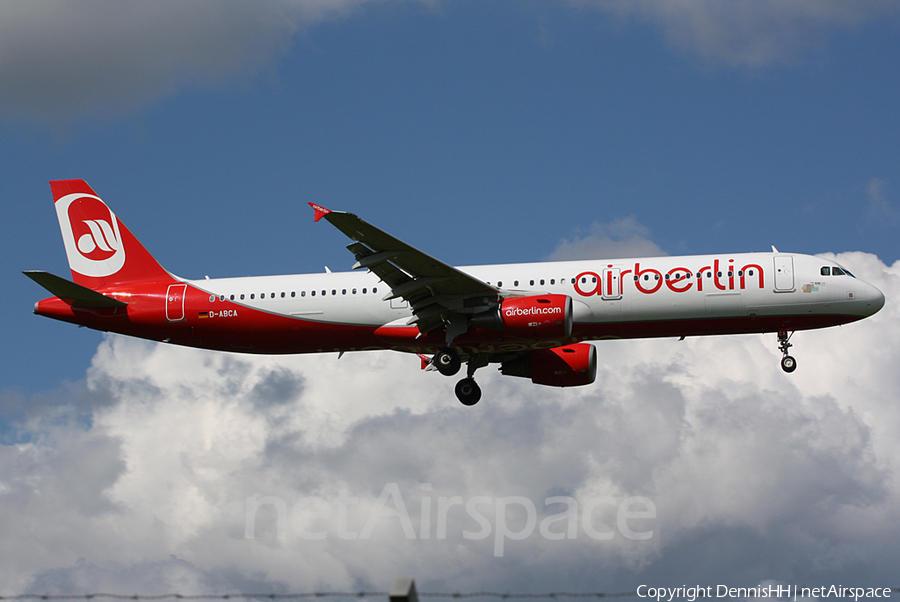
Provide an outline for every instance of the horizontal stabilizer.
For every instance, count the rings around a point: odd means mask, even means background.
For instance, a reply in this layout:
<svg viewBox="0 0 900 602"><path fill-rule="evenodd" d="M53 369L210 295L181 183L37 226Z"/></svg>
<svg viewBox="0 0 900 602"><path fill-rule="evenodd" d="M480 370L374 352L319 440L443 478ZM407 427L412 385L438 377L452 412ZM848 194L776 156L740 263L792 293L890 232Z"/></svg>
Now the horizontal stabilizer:
<svg viewBox="0 0 900 602"><path fill-rule="evenodd" d="M76 307L97 308L124 307L126 303L65 279L44 271L23 271L24 274L69 305Z"/></svg>

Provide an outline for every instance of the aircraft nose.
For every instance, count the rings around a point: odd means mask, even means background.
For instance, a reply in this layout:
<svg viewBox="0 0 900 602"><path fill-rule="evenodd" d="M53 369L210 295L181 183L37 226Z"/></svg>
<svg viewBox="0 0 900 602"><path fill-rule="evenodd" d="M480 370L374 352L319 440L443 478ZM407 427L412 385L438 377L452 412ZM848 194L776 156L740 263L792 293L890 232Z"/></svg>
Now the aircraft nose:
<svg viewBox="0 0 900 602"><path fill-rule="evenodd" d="M866 308L868 311L868 315L872 315L881 310L885 303L885 298L883 293L877 288L867 283L866 288L866 302L867 300Z"/></svg>

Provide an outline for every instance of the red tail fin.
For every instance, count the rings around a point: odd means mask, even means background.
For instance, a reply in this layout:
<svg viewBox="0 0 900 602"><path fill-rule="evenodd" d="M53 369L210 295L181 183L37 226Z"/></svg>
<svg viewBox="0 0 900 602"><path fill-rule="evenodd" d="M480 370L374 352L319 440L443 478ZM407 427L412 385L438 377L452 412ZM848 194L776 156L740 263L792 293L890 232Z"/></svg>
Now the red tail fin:
<svg viewBox="0 0 900 602"><path fill-rule="evenodd" d="M176 280L149 253L84 180L62 180L50 182L62 235L74 282L92 289L98 289L135 281Z"/></svg>

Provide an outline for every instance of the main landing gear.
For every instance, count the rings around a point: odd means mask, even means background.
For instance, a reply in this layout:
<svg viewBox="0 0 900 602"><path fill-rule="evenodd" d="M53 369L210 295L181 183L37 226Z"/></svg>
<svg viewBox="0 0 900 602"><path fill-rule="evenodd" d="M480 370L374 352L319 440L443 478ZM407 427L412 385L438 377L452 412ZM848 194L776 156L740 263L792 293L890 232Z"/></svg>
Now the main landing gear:
<svg viewBox="0 0 900 602"><path fill-rule="evenodd" d="M455 388L456 396L463 405L472 406L480 400L482 393L480 388L474 379L474 373L477 368L487 365L489 357L485 354L472 354L467 360L467 376L458 382ZM462 362L457 352L451 346L439 349L432 358L431 362L440 373L446 376L453 376L459 372Z"/></svg>
<svg viewBox="0 0 900 602"><path fill-rule="evenodd" d="M793 345L789 342L793 333L785 330L780 330L778 333L779 350L783 353L781 364L782 369L787 373L791 373L796 370L797 364L795 358L788 354L788 349Z"/></svg>
<svg viewBox="0 0 900 602"><path fill-rule="evenodd" d="M461 359L454 349L450 347L446 347L438 350L432 359L432 363L443 376L452 376L459 372L461 365Z"/></svg>
<svg viewBox="0 0 900 602"><path fill-rule="evenodd" d="M458 382L455 388L455 392L459 400L463 405L470 406L474 405L480 400L482 393L479 386L472 377L466 377Z"/></svg>

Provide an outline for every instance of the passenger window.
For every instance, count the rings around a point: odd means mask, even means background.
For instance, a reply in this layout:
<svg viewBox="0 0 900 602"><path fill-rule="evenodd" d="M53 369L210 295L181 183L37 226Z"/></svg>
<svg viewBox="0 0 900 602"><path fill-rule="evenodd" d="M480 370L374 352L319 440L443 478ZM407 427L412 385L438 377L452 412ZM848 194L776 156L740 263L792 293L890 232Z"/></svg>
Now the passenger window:
<svg viewBox="0 0 900 602"><path fill-rule="evenodd" d="M541 279L540 282L541 285L544 285L545 284L545 280L543 279Z"/></svg>
<svg viewBox="0 0 900 602"><path fill-rule="evenodd" d="M294 291L292 291L291 296L292 298L296 297L296 292Z"/></svg>
<svg viewBox="0 0 900 602"><path fill-rule="evenodd" d="M286 295L285 292L281 292L281 298L285 298Z"/></svg>
<svg viewBox="0 0 900 602"><path fill-rule="evenodd" d="M519 281L517 280L515 281L514 282L514 286L516 286L516 287L519 285Z"/></svg>
<svg viewBox="0 0 900 602"><path fill-rule="evenodd" d="M377 293L377 288L373 287L372 291L374 295L375 294Z"/></svg>
<svg viewBox="0 0 900 602"><path fill-rule="evenodd" d="M551 279L550 282L551 285L554 285L555 283L555 279Z"/></svg>
<svg viewBox="0 0 900 602"><path fill-rule="evenodd" d="M235 298L235 295L231 294L233 295L230 295L230 300L232 300L232 302Z"/></svg>
<svg viewBox="0 0 900 602"><path fill-rule="evenodd" d="M250 297L251 300L255 299L255 294L251 294Z"/></svg>
<svg viewBox="0 0 900 602"><path fill-rule="evenodd" d="M311 296L315 296L316 295L316 291L314 290L312 291L311 292Z"/></svg>
<svg viewBox="0 0 900 602"><path fill-rule="evenodd" d="M301 297L305 297L306 295L306 291L301 291Z"/></svg>
<svg viewBox="0 0 900 602"><path fill-rule="evenodd" d="M530 280L530 286L534 286L534 282L535 282L534 280Z"/></svg>
<svg viewBox="0 0 900 602"><path fill-rule="evenodd" d="M367 290L367 288L363 288L362 290L362 294L366 294Z"/></svg>
<svg viewBox="0 0 900 602"><path fill-rule="evenodd" d="M820 273L820 274L824 276L827 276L831 275L831 271L829 266L825 266L821 268Z"/></svg>

